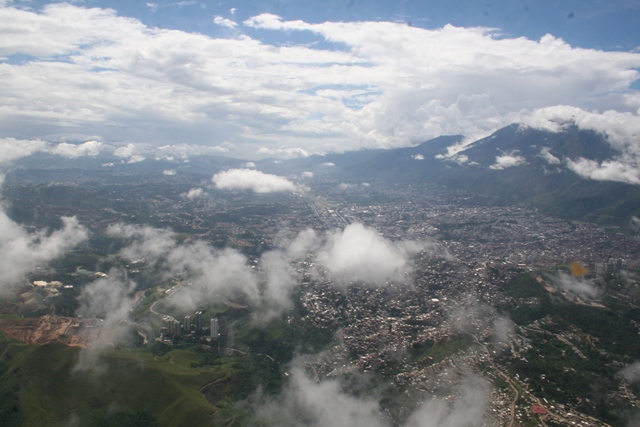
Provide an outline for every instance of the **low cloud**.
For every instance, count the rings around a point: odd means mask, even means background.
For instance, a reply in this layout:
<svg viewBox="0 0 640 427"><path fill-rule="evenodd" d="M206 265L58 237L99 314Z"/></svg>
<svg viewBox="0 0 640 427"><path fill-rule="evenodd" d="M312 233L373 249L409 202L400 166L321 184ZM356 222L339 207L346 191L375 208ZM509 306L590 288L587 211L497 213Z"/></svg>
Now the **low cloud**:
<svg viewBox="0 0 640 427"><path fill-rule="evenodd" d="M201 188L191 188L186 194L185 192L185 197L191 200L202 197L204 194L204 190Z"/></svg>
<svg viewBox="0 0 640 427"><path fill-rule="evenodd" d="M588 179L610 181L617 181L635 185L640 184L640 165L634 162L626 162L618 160L608 160L601 162L583 158L579 158L576 160L567 159L567 164L568 168L577 174Z"/></svg>
<svg viewBox="0 0 640 427"><path fill-rule="evenodd" d="M556 286L565 291L573 294L585 299L591 300L600 298L604 291L592 281L590 280L578 278L565 273L561 273L552 279Z"/></svg>
<svg viewBox="0 0 640 427"><path fill-rule="evenodd" d="M314 173L309 171L306 171L301 174L302 178L312 178L314 177Z"/></svg>
<svg viewBox="0 0 640 427"><path fill-rule="evenodd" d="M327 241L318 254L318 260L332 277L345 282L360 281L370 284L381 285L390 280L406 280L412 271L410 257L424 249L425 245L417 242L405 241L393 242L379 235L377 231L366 227L359 223L354 223L341 230L335 230L328 235Z"/></svg>
<svg viewBox="0 0 640 427"><path fill-rule="evenodd" d="M552 150L548 147L543 147L540 151L540 156L550 164L553 165L557 165L561 164L561 160L555 156L549 151Z"/></svg>
<svg viewBox="0 0 640 427"><path fill-rule="evenodd" d="M100 154L104 147L103 142L95 141L90 141L80 144L60 143L52 147L50 153L73 159L86 156L94 157Z"/></svg>
<svg viewBox="0 0 640 427"><path fill-rule="evenodd" d="M420 154L416 154L410 157L414 158L412 159L419 160L424 160L424 155Z"/></svg>
<svg viewBox="0 0 640 427"><path fill-rule="evenodd" d="M106 372L108 366L101 361L100 356L105 348L125 343L130 335L129 315L135 304L133 293L137 284L127 279L126 271L112 269L106 278L101 278L85 286L78 299L79 307L76 314L86 319L92 319L97 318L101 320L100 324L96 325L94 333L98 333L98 337L91 347L80 350L78 362L74 368L73 372L88 372L94 374L101 374Z"/></svg>
<svg viewBox="0 0 640 427"><path fill-rule="evenodd" d="M9 164L15 160L28 156L37 152L41 152L47 149L48 145L45 141L39 140L20 140L13 138L2 138L0 141L0 165L4 165Z"/></svg>
<svg viewBox="0 0 640 427"><path fill-rule="evenodd" d="M9 218L3 209L0 210L0 293L9 289L21 280L30 272L63 255L69 250L87 239L89 232L79 223L75 217L61 217L62 228L51 232L44 230L29 233L21 226Z"/></svg>
<svg viewBox="0 0 640 427"><path fill-rule="evenodd" d="M259 171L247 169L233 169L215 174L212 178L215 187L221 190L229 190L252 191L258 193L266 193L287 191L291 192L296 190L296 186L290 181L285 178L276 175L268 174Z"/></svg>
<svg viewBox="0 0 640 427"><path fill-rule="evenodd" d="M524 157L516 155L514 152L509 154L505 154L501 156L496 156L496 160L494 164L490 166L489 165L490 169L498 170L502 170L510 167L514 167L526 163L526 161Z"/></svg>
<svg viewBox="0 0 640 427"><path fill-rule="evenodd" d="M301 148L294 147L286 148L282 148L271 149L266 147L262 147L257 150L257 154L287 158L307 157L311 154L305 150Z"/></svg>
<svg viewBox="0 0 640 427"><path fill-rule="evenodd" d="M289 380L281 393L275 396L254 395L246 403L251 408L252 416L248 421L253 426L258 419L265 427L288 426L330 427L335 426L370 427L389 427L395 425L382 408L375 394L361 394L357 396L347 392L340 378L320 381L312 377L306 372L300 359L295 359L289 372ZM458 385L452 385L452 393L455 397L449 400L428 399L409 416L403 427L467 427L483 425L491 388L487 381L472 373L462 372L457 375Z"/></svg>
<svg viewBox="0 0 640 427"><path fill-rule="evenodd" d="M169 176L173 176L177 174L177 171L173 169L167 169L163 170L163 175Z"/></svg>
<svg viewBox="0 0 640 427"><path fill-rule="evenodd" d="M624 379L630 383L640 383L640 361L636 361L622 369L619 373Z"/></svg>
<svg viewBox="0 0 640 427"><path fill-rule="evenodd" d="M158 263L158 274L164 274L163 280L178 277L188 280L192 284L177 287L168 303L183 310L192 311L204 304L210 304L217 298L223 297L247 299L251 304L256 305L260 302L260 295L257 276L248 264L248 259L235 249L228 248L220 250L201 240L178 242L177 237L172 231L152 228L147 226L135 226L119 224L109 227L107 233L112 236L130 240L129 244L120 251L120 255L129 260L145 259Z"/></svg>

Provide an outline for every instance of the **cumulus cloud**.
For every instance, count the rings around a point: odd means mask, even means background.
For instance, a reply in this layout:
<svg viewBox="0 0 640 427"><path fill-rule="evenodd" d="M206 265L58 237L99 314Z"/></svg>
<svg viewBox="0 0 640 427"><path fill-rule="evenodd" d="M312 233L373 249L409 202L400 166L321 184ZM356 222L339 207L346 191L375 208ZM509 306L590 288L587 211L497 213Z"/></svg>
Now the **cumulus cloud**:
<svg viewBox="0 0 640 427"><path fill-rule="evenodd" d="M232 28L230 29L236 28L238 24L230 19L224 18L220 16L215 16L213 20L213 22L217 25L219 25L228 28Z"/></svg>
<svg viewBox="0 0 640 427"><path fill-rule="evenodd" d="M329 234L326 243L318 254L318 260L333 278L347 282L358 281L370 284L381 285L390 280L406 280L408 275L411 271L411 256L426 248L422 243L406 241L393 242L379 235L377 231L366 227L359 223L354 223L341 230L335 230Z"/></svg>
<svg viewBox="0 0 640 427"><path fill-rule="evenodd" d="M87 230L79 223L75 217L61 217L62 228L51 232L45 230L29 233L21 226L9 218L3 209L0 210L0 293L10 288L24 278L26 274L62 255L67 251L87 239L88 235Z"/></svg>
<svg viewBox="0 0 640 427"><path fill-rule="evenodd" d="M622 369L619 373L624 379L630 383L636 383L640 382L640 362L636 361Z"/></svg>
<svg viewBox="0 0 640 427"><path fill-rule="evenodd" d="M307 157L310 155L306 150L297 147L281 148L272 149L267 147L262 147L255 153L263 155L276 156L286 158Z"/></svg>
<svg viewBox="0 0 640 427"><path fill-rule="evenodd" d="M312 178L314 177L314 173L309 171L306 171L302 173L301 177L304 178Z"/></svg>
<svg viewBox="0 0 640 427"><path fill-rule="evenodd" d="M499 315L495 308L478 300L472 296L468 295L460 300L460 305L450 312L449 317L455 328L460 332L471 334L477 338L489 338L489 342L499 348L505 347L510 341L515 331L515 325L509 318Z"/></svg>
<svg viewBox="0 0 640 427"><path fill-rule="evenodd" d="M6 165L20 158L28 156L37 152L41 152L47 149L48 145L45 141L39 140L20 140L13 138L2 138L0 141L0 165Z"/></svg>
<svg viewBox="0 0 640 427"><path fill-rule="evenodd" d="M105 140L138 141L163 145L184 137L207 146L230 139L249 155L263 147L290 156L348 148L408 146L442 134L465 134L471 139L487 134L518 119L548 117L556 106L595 110L579 125L612 127L614 136L628 127L613 120L621 114L637 122L640 97L631 85L639 79L640 53L603 51L576 48L549 34L538 40L505 37L498 29L451 27L427 29L391 22L337 22L311 23L285 20L272 14L257 15L240 24L218 15L213 19L216 24L235 29L225 38L147 26L136 19L119 16L112 10L57 3L33 11L10 7L0 9L0 56L22 55L26 61L1 63L4 89L0 95L0 123L3 136L25 135L27 139L70 132L102 136ZM306 31L323 40L340 44L341 48L319 48L297 43L291 32ZM270 44L268 31L289 39L289 44ZM236 34L250 27L252 36ZM211 128L216 128L216 141L211 141ZM147 5L155 11L159 6L154 2Z"/></svg>
<svg viewBox="0 0 640 427"><path fill-rule="evenodd" d="M204 190L201 188L191 188L185 195L185 197L191 200L201 197L204 195Z"/></svg>
<svg viewBox="0 0 640 427"><path fill-rule="evenodd" d="M249 400L255 420L249 420L250 423L258 420L266 426L296 426L303 425L311 427L345 426L362 427L389 427L394 425L384 411L375 395L353 395L346 391L340 379L328 379L321 382L309 377L299 359L295 359L288 373L290 378L281 394L274 396L255 395ZM452 387L456 397L449 401L436 399L430 399L425 402L402 424L406 427L457 427L480 426L485 422L485 412L490 393L490 385L479 376L463 372L458 384Z"/></svg>
<svg viewBox="0 0 640 427"><path fill-rule="evenodd" d="M107 369L107 365L101 362L100 356L105 347L125 342L128 336L129 328L128 324L129 314L134 307L135 301L133 295L136 285L127 278L126 272L122 270L111 269L107 277L99 279L83 287L82 291L78 299L79 305L76 314L86 319L98 318L103 321L95 328L100 331L98 341L92 343L92 347L81 349L78 362L74 368L74 372L87 372L95 374L104 373Z"/></svg>
<svg viewBox="0 0 640 427"><path fill-rule="evenodd" d="M546 160L549 164L553 165L557 165L561 164L561 163L560 159L553 155L550 150L552 150L548 147L543 147L540 151L540 157L541 157Z"/></svg>
<svg viewBox="0 0 640 427"><path fill-rule="evenodd" d="M124 239L128 243L120 252L121 256L129 260L143 259L152 260L159 264L159 271L164 273L166 279L173 277L188 278L193 286L180 286L173 294L169 302L180 309L191 311L203 304L210 303L221 296L228 297L242 297L252 304L259 304L260 294L258 286L258 278L249 265L246 257L236 250L229 248L220 250L203 241L197 240L180 243L173 231L144 226L117 224L107 228L108 235Z"/></svg>
<svg viewBox="0 0 640 427"><path fill-rule="evenodd" d="M628 163L618 160L608 160L600 162L583 158L578 158L577 160L567 159L567 164L568 168L583 177L590 179L597 180L616 181L631 184L640 184L640 164L637 162L640 158L632 160Z"/></svg>
<svg viewBox="0 0 640 427"><path fill-rule="evenodd" d="M252 191L258 193L265 193L289 191L295 191L296 187L292 182L283 177L248 169L233 169L215 174L212 178L215 187L221 190L229 190Z"/></svg>
<svg viewBox="0 0 640 427"><path fill-rule="evenodd" d="M162 173L167 176L173 176L177 174L177 171L173 169L164 169Z"/></svg>
<svg viewBox="0 0 640 427"><path fill-rule="evenodd" d="M301 261L317 244L317 235L311 228L301 231L293 240L282 242L279 248L264 253L261 257L261 266L265 274L265 284L262 295L262 311L259 316L265 320L278 315L292 307L291 293L300 282L300 277L292 266L292 262Z"/></svg>
<svg viewBox="0 0 640 427"><path fill-rule="evenodd" d="M490 169L498 170L502 170L510 167L514 167L526 163L525 158L514 153L509 154L505 154L501 156L496 156L496 160L494 164L490 166L489 165Z"/></svg>
<svg viewBox="0 0 640 427"><path fill-rule="evenodd" d="M103 143L93 140L95 141L90 141L80 144L61 143L51 148L50 152L61 156L75 159L80 157L89 156L95 157L103 150Z"/></svg>
<svg viewBox="0 0 640 427"><path fill-rule="evenodd" d="M424 160L424 155L421 154L417 154L410 157L414 158L412 159L419 160Z"/></svg>
<svg viewBox="0 0 640 427"><path fill-rule="evenodd" d="M572 276L565 273L561 273L552 279L556 286L565 291L578 296L582 298L590 300L597 299L602 296L604 292L603 289L596 285L593 281Z"/></svg>

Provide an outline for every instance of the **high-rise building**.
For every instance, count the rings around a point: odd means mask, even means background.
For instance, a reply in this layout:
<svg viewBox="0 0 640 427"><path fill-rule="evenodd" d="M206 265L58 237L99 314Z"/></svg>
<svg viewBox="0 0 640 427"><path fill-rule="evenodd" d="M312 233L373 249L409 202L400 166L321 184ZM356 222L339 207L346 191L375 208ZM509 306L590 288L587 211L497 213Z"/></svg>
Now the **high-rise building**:
<svg viewBox="0 0 640 427"><path fill-rule="evenodd" d="M185 333L189 333L191 329L191 317L190 315L186 315L184 318L183 328Z"/></svg>
<svg viewBox="0 0 640 427"><path fill-rule="evenodd" d="M210 321L210 336L212 340L217 340L219 335L219 324L218 319L214 318L213 317Z"/></svg>
<svg viewBox="0 0 640 427"><path fill-rule="evenodd" d="M196 311L195 316L195 322L196 332L198 333L202 332L202 316L203 312L201 311Z"/></svg>

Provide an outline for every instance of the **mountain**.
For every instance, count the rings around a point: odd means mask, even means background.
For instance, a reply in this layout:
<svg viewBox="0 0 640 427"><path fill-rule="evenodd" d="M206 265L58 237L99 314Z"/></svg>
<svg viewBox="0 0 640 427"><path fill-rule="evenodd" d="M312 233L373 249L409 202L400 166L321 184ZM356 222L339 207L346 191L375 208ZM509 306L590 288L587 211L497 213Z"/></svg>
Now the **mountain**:
<svg viewBox="0 0 640 427"><path fill-rule="evenodd" d="M438 184L491 196L499 203L528 203L548 214L569 219L579 219L608 224L628 224L632 217L640 215L640 186L620 182L592 180L579 175L568 167L568 161L582 158L599 162L612 159L618 154L611 146L604 135L570 125L560 132L551 132L514 124L497 131L491 135L448 153L449 149L462 141L462 136L443 136L412 147L387 150L367 150L295 159L276 164L269 162L259 164L262 170L289 174L310 171L321 176L328 174L336 178L353 182L388 180L410 184Z"/></svg>

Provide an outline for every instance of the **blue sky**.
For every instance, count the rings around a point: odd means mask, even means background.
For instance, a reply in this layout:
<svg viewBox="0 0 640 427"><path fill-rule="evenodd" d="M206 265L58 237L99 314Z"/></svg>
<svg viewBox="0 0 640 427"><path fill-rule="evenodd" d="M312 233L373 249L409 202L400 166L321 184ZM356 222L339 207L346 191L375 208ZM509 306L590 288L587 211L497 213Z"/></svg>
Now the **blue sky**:
<svg viewBox="0 0 640 427"><path fill-rule="evenodd" d="M162 157L184 159L201 151L244 158L289 157L361 148L410 146L443 134L464 134L469 142L514 122L551 129L568 118L585 127L608 132L615 148L625 154L640 152L634 131L639 127L640 2L634 1L421 1L215 1L76 1L68 3L36 1L0 0L0 83L5 88L0 95L0 138L12 141L10 146L49 147L65 142L62 152L90 156L101 150L117 151L127 161Z"/></svg>

